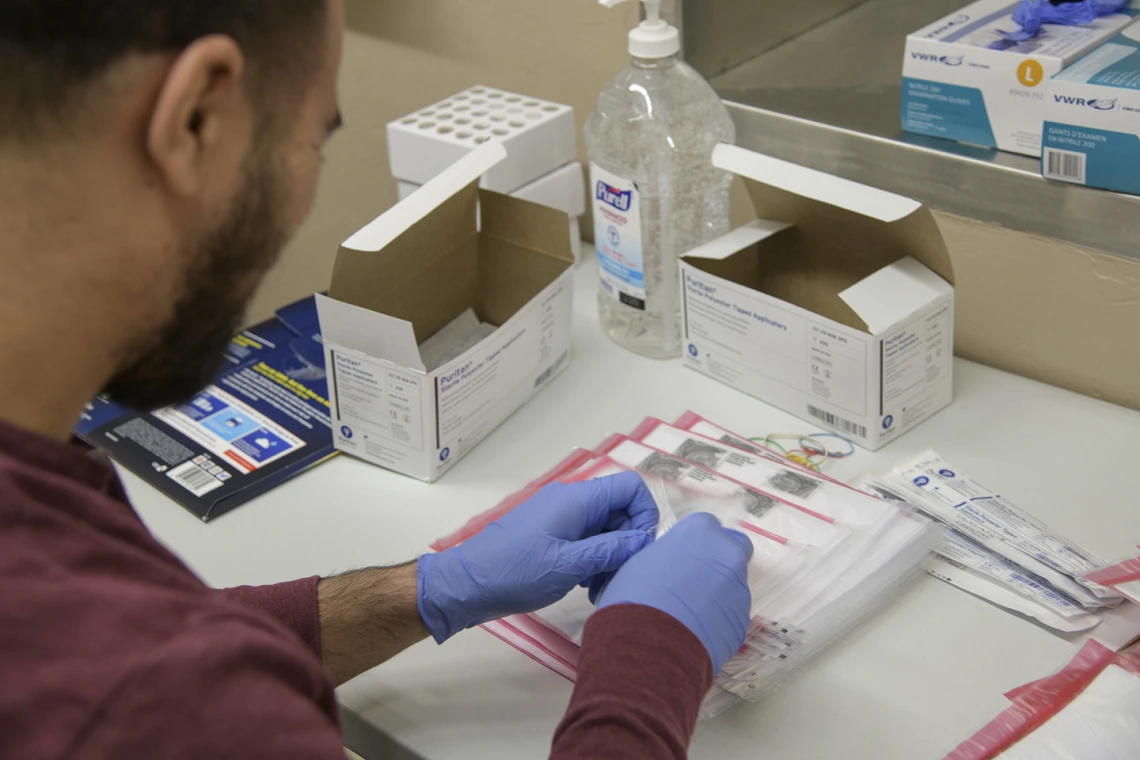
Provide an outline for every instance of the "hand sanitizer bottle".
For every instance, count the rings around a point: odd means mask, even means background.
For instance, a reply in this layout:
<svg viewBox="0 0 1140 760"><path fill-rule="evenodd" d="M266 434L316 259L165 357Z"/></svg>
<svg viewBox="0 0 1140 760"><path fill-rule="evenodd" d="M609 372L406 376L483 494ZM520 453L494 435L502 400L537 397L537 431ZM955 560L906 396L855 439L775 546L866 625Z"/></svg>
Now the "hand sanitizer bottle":
<svg viewBox="0 0 1140 760"><path fill-rule="evenodd" d="M598 309L602 328L611 339L634 352L653 358L677 357L681 352L679 255L729 231L729 190L732 175L713 167L710 156L716 144L735 142L735 127L719 96L693 68L680 60L680 33L660 18L660 0L644 0L647 18L628 35L631 63L603 90L586 124L585 135L591 166L591 196L593 205L599 277ZM598 0L609 8L624 0Z"/></svg>

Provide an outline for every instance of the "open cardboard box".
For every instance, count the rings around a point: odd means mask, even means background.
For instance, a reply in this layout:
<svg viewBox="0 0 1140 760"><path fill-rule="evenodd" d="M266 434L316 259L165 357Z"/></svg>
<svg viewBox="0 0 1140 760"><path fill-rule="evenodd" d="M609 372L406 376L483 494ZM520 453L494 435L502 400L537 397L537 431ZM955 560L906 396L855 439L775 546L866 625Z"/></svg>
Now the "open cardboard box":
<svg viewBox="0 0 1140 760"><path fill-rule="evenodd" d="M946 246L930 211L918 202L729 145L717 146L712 163L744 178L759 219L684 255L680 266L686 365L874 450L920 423L952 401L953 272Z"/></svg>
<svg viewBox="0 0 1140 760"><path fill-rule="evenodd" d="M328 297L317 297L325 347L335 446L340 450L419 479L432 482L567 366L570 355L573 258L564 212L478 188L481 176L507 156L502 144L489 143L473 151L347 240L338 252Z"/></svg>

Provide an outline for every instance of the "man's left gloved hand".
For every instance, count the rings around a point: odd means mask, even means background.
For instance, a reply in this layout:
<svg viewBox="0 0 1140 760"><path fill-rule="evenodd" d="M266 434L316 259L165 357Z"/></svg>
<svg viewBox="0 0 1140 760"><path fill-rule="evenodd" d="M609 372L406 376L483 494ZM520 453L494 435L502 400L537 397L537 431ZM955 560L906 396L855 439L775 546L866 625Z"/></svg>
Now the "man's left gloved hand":
<svg viewBox="0 0 1140 760"><path fill-rule="evenodd" d="M430 632L439 644L461 630L509 615L535 611L558 601L578 585L585 585L620 568L627 560L652 541L659 517L655 501L639 475L629 472L576 484L553 484L541 489L535 496L457 547L421 557L417 563L419 613Z"/></svg>

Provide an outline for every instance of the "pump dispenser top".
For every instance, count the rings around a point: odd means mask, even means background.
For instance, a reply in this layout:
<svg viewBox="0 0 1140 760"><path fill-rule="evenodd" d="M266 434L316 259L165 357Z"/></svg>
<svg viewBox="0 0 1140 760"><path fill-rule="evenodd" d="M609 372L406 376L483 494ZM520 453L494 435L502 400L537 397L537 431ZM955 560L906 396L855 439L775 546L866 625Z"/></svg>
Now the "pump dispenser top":
<svg viewBox="0 0 1140 760"><path fill-rule="evenodd" d="M681 44L678 29L666 23L660 16L661 0L642 0L646 8L646 19L629 33L629 52L634 58L653 59L667 58L680 52ZM611 8L627 0L598 0L601 5Z"/></svg>

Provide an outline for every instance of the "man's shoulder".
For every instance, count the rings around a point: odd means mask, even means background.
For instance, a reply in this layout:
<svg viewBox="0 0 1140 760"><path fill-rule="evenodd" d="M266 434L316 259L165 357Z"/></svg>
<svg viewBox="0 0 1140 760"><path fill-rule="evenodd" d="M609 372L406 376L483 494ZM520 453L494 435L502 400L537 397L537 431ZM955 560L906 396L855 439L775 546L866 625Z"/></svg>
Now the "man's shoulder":
<svg viewBox="0 0 1140 760"><path fill-rule="evenodd" d="M4 756L27 758L149 756L161 745L163 757L220 757L216 746L247 747L254 739L248 727L283 715L315 742L328 746L330 725L335 736L335 697L319 661L269 615L208 589L191 571L152 537L111 482L103 484L97 467L84 475L82 462L72 462L74 473L14 460L0 452L0 729Z"/></svg>
<svg viewBox="0 0 1140 760"><path fill-rule="evenodd" d="M92 732L115 731L114 723L129 731L130 716L115 717L124 704L144 705L165 715L175 733L180 721L192 722L205 703L232 698L244 689L262 693L291 694L327 713L334 697L318 662L261 615L236 605L206 589L169 588L143 579L104 573L94 566L85 572L44 572L40 575L0 576L0 629L6 644L0 648L0 733L9 749L23 747L14 756L34 758L63 756Z"/></svg>

